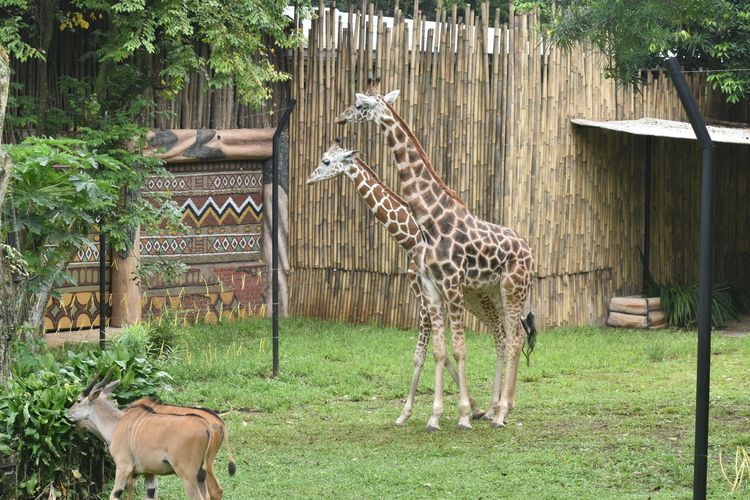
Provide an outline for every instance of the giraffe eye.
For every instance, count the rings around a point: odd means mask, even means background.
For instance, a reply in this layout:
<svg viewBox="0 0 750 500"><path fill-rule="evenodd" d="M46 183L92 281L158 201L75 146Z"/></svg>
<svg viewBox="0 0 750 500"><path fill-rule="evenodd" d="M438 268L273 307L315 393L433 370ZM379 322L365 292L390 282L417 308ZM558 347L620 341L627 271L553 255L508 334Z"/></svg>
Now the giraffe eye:
<svg viewBox="0 0 750 500"><path fill-rule="evenodd" d="M355 103L355 108L359 110L360 109L362 108L362 105L358 103L356 105Z"/></svg>
<svg viewBox="0 0 750 500"><path fill-rule="evenodd" d="M330 165L330 160L326 159L324 161L323 159L323 164L327 166Z"/></svg>

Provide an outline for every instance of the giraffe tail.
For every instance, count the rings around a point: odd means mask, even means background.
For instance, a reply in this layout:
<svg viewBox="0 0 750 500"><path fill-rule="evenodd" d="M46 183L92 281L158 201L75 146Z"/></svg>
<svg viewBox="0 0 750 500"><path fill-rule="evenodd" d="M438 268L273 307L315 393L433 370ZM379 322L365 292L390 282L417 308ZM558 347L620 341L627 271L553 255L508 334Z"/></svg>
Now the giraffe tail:
<svg viewBox="0 0 750 500"><path fill-rule="evenodd" d="M537 330L535 324L535 316L532 310L530 311L525 319L521 319L522 325L527 335L526 342L523 351L528 367L530 364L530 357L535 347L537 336Z"/></svg>

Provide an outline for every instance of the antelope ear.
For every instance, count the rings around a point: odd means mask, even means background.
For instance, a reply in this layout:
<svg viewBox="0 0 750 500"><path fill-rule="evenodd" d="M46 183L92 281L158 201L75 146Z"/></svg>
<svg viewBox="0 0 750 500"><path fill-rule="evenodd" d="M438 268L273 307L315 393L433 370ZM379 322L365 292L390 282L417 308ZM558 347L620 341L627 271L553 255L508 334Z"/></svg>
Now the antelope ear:
<svg viewBox="0 0 750 500"><path fill-rule="evenodd" d="M391 92L390 92L383 97L384 101L388 104L393 104L396 100L400 94L400 89L399 91L398 89Z"/></svg>
<svg viewBox="0 0 750 500"><path fill-rule="evenodd" d="M115 388L119 385L121 381L119 379L108 384L101 392L106 395L111 394Z"/></svg>

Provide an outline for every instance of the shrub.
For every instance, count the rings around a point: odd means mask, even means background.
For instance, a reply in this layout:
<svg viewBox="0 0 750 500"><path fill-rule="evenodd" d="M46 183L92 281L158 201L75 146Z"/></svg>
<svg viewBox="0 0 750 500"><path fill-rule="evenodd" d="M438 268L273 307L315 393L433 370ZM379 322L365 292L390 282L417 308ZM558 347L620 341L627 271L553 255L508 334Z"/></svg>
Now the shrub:
<svg viewBox="0 0 750 500"><path fill-rule="evenodd" d="M148 325L150 348L151 352L159 357L164 358L168 357L174 349L176 344L179 329L183 327L184 323L184 313L174 307L169 306L164 308L158 317L153 316L149 318Z"/></svg>
<svg viewBox="0 0 750 500"><path fill-rule="evenodd" d="M658 285L662 308L666 315L668 323L673 326L689 328L697 325L698 315L698 285L689 286L675 285ZM713 326L720 326L730 319L737 319L738 311L732 299L729 288L726 284L716 284L712 291L711 313Z"/></svg>
<svg viewBox="0 0 750 500"><path fill-rule="evenodd" d="M57 494L70 498L88 498L98 492L111 474L112 468L104 459L106 455L103 444L91 433L76 431L64 414L90 379L113 368L112 378L122 380L114 395L120 403L148 395L156 395L171 378L149 359L130 352L124 344L119 344L107 351L100 351L96 348L76 353L69 352L65 361L59 361L49 352L34 356L26 346L18 346L12 375L0 396L0 453L13 458L17 471L10 484L2 484L0 495L4 498L35 499L54 488Z"/></svg>
<svg viewBox="0 0 750 500"><path fill-rule="evenodd" d="M121 335L115 339L116 345L122 345L131 353L136 356L145 357L149 355L152 348L151 333L149 326L143 323L129 325L124 328Z"/></svg>

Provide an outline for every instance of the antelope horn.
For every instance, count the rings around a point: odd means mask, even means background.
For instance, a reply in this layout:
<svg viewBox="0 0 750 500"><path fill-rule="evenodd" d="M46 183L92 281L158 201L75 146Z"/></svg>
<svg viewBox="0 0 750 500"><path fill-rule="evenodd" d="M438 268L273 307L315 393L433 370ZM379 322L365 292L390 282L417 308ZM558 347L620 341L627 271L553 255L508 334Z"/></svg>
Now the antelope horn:
<svg viewBox="0 0 750 500"><path fill-rule="evenodd" d="M97 384L91 389L92 391L100 389L107 385L112 374L114 367L111 367L107 373L107 374L104 379Z"/></svg>
<svg viewBox="0 0 750 500"><path fill-rule="evenodd" d="M101 371L99 371L92 379L88 385L82 390L81 394L84 396L88 396L91 391L97 380L101 375Z"/></svg>

